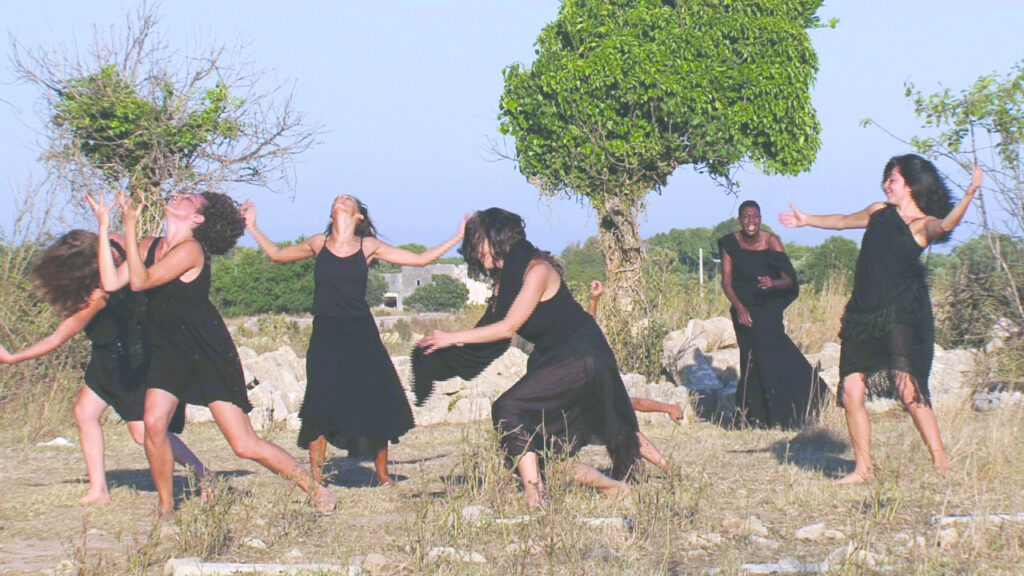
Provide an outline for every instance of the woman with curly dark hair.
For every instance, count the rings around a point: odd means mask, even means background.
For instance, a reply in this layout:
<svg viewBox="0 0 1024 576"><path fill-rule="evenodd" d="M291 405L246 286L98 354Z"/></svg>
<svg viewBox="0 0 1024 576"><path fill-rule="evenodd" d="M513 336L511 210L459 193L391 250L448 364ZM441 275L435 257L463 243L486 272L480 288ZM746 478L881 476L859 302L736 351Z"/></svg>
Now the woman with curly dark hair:
<svg viewBox="0 0 1024 576"><path fill-rule="evenodd" d="M960 202L954 206L949 191L934 165L922 157L911 154L891 158L883 171L882 186L887 202L877 202L854 214L808 215L791 205L792 211L779 214L780 223L788 227L812 226L832 230L866 228L856 266L853 291L842 318L841 331L840 382L836 397L844 408L855 459L855 469L837 483L854 484L870 481L874 476L870 442L870 420L865 405L866 395L899 398L909 412L930 453L935 471L944 471L948 466L936 418L931 406L928 379L933 358L934 324L924 267L919 256L930 243L944 242L963 216L974 194L982 184L983 174L978 165L974 168L970 184Z"/></svg>
<svg viewBox="0 0 1024 576"><path fill-rule="evenodd" d="M328 442L352 454L364 450L373 452L378 483L382 486L392 485L387 466L389 442L395 442L414 425L411 409L398 375L382 342L374 319L365 300L369 265L376 260L407 266L426 266L442 256L462 239L464 220L453 237L421 254L392 246L378 239L366 205L351 195L339 195L333 201L326 231L290 246L278 247L257 228L255 206L248 201L241 207L246 227L268 258L275 262L291 262L315 258L314 280L313 327L306 358L307 384L299 416L302 422L297 442L299 448L308 449L313 475L319 481Z"/></svg>
<svg viewBox="0 0 1024 576"><path fill-rule="evenodd" d="M144 437L143 412L149 356L141 322L146 299L125 288L108 293L101 290L97 259L98 236L85 230L73 230L58 239L44 251L30 272L30 278L38 294L64 319L51 334L18 352L9 353L0 345L0 363L11 364L40 357L54 350L79 332L84 331L92 345L90 359L84 375L85 382L73 407L90 488L78 502L84 505L105 504L111 501L105 474L103 433L99 418L110 405L126 424L133 439L142 446ZM203 464L177 436L184 424L183 406L171 419L169 439L174 459L200 477L206 473ZM121 245L124 241L119 237L111 242L116 260L123 261L125 253Z"/></svg>
<svg viewBox="0 0 1024 576"><path fill-rule="evenodd" d="M475 278L490 278L495 284L488 311L476 328L455 332L431 331L419 344L413 359L417 390L460 371L460 364L487 362L504 350L496 342L506 343L517 333L534 344L525 376L504 393L492 405L492 420L509 463L515 463L524 487L528 506L545 506L538 454L550 449L571 456L587 443L605 444L612 459L614 478L626 478L639 462L638 423L617 366L616 359L596 321L574 299L563 280L561 265L548 253L539 250L526 240L523 218L496 207L475 213L467 223L461 252ZM575 479L613 498L628 494L628 487L622 481L607 477L591 465L573 461Z"/></svg>
<svg viewBox="0 0 1024 576"><path fill-rule="evenodd" d="M247 414L251 410L238 353L220 314L209 300L210 276L210 256L230 250L245 229L237 203L224 194L206 192L201 194L177 194L164 206L165 228L163 237L147 237L138 243L135 230L141 209L125 194L118 195L126 236L127 262L117 267L112 258L102 256L109 253L109 208L102 199L88 199L99 219L100 275L104 288L111 291L130 284L132 291L144 292L148 298L147 318L152 354L144 409L145 447L159 499L159 516L169 515L174 508L171 458L167 432L170 418L180 403L206 405L236 455L258 462L281 476L294 480L321 510L333 510L336 499L324 488L318 485L287 451L257 436Z"/></svg>

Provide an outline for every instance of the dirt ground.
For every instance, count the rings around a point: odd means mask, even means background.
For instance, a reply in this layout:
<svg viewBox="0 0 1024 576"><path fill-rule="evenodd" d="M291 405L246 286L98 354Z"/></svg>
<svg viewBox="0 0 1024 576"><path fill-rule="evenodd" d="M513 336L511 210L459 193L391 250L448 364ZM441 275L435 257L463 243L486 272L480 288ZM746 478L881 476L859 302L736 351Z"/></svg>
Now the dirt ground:
<svg viewBox="0 0 1024 576"><path fill-rule="evenodd" d="M76 503L86 489L83 464L73 428L66 431L70 447L3 443L0 459L0 574L161 574L168 558L199 557L218 562L325 563L339 566L360 565L367 574L622 574L741 574L744 564L789 560L816 565L831 557L833 573L942 574L1024 574L1024 522L980 520L941 524L936 516L1024 513L1022 408L979 414L958 406L938 410L953 469L941 476L932 472L926 451L906 415L896 412L875 417L873 430L880 477L866 487L836 487L831 480L852 469L852 458L840 414L830 413L821 426L803 433L728 429L705 422L673 425L663 418L641 425L672 461L673 473L645 472L629 498L615 503L570 483L565 465L552 464L547 471L550 508L541 514L525 509L517 483L504 469L487 425L436 426L413 430L390 452L395 488L375 487L370 463L332 449L326 472L340 505L329 517L314 512L298 489L256 465L236 458L213 425L190 425L183 437L218 475L218 486L205 504L187 491L188 478L177 469L178 510L171 520L155 524L150 515L156 501L143 450L132 443L122 424L106 424L108 478L113 503L86 508ZM294 447L295 432L277 428L268 435L303 461L306 455ZM580 457L601 467L609 464L602 448L590 447ZM445 546L468 553L460 560L430 552ZM801 528L823 522L828 532L809 539ZM625 522L594 521L603 518L627 518Z"/></svg>

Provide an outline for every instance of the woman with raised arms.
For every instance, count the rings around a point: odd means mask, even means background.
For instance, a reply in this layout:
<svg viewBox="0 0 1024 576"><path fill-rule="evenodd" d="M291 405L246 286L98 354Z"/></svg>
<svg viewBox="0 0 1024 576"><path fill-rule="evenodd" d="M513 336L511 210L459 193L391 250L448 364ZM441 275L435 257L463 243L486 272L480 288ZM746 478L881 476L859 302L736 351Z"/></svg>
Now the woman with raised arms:
<svg viewBox="0 0 1024 576"><path fill-rule="evenodd" d="M279 248L256 227L256 208L248 201L241 207L247 229L270 260L277 262L291 262L315 257L314 280L313 328L307 355L307 386L299 415L302 423L297 446L308 450L313 473L319 482L328 442L352 454L365 450L373 453L377 481L384 487L392 484L388 471L388 446L414 426L412 412L398 375L382 342L376 324L365 299L369 265L375 260L409 266L426 266L442 256L462 239L465 220L460 224L457 233L446 241L422 253L416 253L392 246L378 239L366 205L351 195L339 195L332 204L326 231L294 245Z"/></svg>
<svg viewBox="0 0 1024 576"><path fill-rule="evenodd" d="M809 215L791 205L792 211L780 213L779 220L787 227L811 226L834 230L866 228L856 266L853 291L844 313L841 326L840 382L836 397L844 408L855 457L855 469L837 482L841 484L863 483L875 477L870 441L870 420L865 405L866 395L896 397L904 404L930 453L935 471L944 471L948 465L936 418L931 405L928 382L934 351L934 323L925 270L919 256L929 244L946 241L963 216L974 194L982 185L983 173L976 165L969 186L960 202L954 206L948 188L932 163L916 154L892 157L884 168L882 182L886 202L876 202L853 214Z"/></svg>

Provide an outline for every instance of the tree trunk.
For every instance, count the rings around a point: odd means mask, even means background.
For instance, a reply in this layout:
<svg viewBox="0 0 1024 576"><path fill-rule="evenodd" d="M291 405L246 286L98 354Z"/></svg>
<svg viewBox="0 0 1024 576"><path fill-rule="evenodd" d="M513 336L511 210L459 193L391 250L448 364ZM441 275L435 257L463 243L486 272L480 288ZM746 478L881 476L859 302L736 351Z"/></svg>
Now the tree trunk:
<svg viewBox="0 0 1024 576"><path fill-rule="evenodd" d="M646 307L644 303L645 283L642 274L642 265L645 255L637 221L638 210L636 206L627 204L619 199L610 199L595 207L599 218L599 235L608 276L607 288L610 296L610 302L618 313L634 315L638 318L646 317Z"/></svg>

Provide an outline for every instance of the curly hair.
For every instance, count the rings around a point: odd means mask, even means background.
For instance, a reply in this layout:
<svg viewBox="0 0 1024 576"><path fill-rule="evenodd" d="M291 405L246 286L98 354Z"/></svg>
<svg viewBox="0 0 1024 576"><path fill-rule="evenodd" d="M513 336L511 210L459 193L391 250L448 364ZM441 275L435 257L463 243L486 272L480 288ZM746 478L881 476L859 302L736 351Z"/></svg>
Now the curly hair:
<svg viewBox="0 0 1024 576"><path fill-rule="evenodd" d="M927 215L943 219L952 209L954 205L950 190L934 165L926 159L916 154L907 154L892 157L887 163L884 169L882 181L883 185L888 180L894 169L898 168L901 175L911 191L912 198L919 208ZM949 239L948 234L938 241L943 242Z"/></svg>
<svg viewBox="0 0 1024 576"><path fill-rule="evenodd" d="M497 207L493 207L473 214L466 222L463 242L458 251L467 263L469 275L476 279L497 282L500 277L500 268L486 270L478 250L484 241L488 243L492 260L496 262L503 261L513 245L526 239L524 220L518 215ZM560 275L564 275L564 269L561 263L547 251L539 251L538 257L550 263Z"/></svg>
<svg viewBox="0 0 1024 576"><path fill-rule="evenodd" d="M204 204L198 212L204 216L204 221L194 229L193 236L209 254L216 255L223 254L232 248L245 230L245 221L240 212L239 204L231 198L225 194L212 192L203 192Z"/></svg>
<svg viewBox="0 0 1024 576"><path fill-rule="evenodd" d="M98 238L96 234L85 230L76 229L66 233L45 249L33 266L29 273L30 281L40 297L54 308L61 317L71 316L86 306L91 292L100 287L100 282L97 258Z"/></svg>
<svg viewBox="0 0 1024 576"><path fill-rule="evenodd" d="M378 232L369 215L367 206L358 198L351 196L356 203L359 211L364 218L357 222L354 233L359 237L378 237ZM333 215L329 220L325 228L324 234L329 236L331 231Z"/></svg>
<svg viewBox="0 0 1024 576"><path fill-rule="evenodd" d="M759 205L756 201L752 200L746 200L739 205L738 212L738 217L742 217L743 212L746 208L751 207L756 208L759 214L761 213L761 209Z"/></svg>

